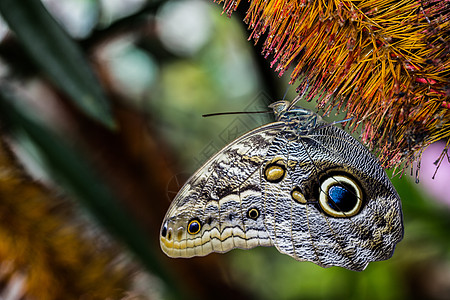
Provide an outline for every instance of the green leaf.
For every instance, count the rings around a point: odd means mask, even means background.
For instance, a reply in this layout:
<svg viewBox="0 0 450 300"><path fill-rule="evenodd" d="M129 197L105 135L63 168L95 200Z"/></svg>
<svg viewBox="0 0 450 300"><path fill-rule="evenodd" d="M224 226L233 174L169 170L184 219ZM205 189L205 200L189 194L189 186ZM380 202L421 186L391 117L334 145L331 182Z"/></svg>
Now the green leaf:
<svg viewBox="0 0 450 300"><path fill-rule="evenodd" d="M58 86L70 96L74 103L90 116L111 128L115 126L108 102L86 59L76 43L68 36L47 11L39 0L0 0L0 12L27 52L33 60L52 80Z"/></svg>

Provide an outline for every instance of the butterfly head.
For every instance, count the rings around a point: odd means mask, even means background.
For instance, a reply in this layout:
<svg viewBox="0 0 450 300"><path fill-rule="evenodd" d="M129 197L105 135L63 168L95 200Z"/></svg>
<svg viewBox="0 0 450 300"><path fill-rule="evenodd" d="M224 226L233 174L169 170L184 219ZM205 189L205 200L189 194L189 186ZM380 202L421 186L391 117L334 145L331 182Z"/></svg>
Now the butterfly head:
<svg viewBox="0 0 450 300"><path fill-rule="evenodd" d="M290 104L290 102L284 100L280 100L269 105L268 107L272 109L273 109L276 120L279 120L281 115L288 111Z"/></svg>

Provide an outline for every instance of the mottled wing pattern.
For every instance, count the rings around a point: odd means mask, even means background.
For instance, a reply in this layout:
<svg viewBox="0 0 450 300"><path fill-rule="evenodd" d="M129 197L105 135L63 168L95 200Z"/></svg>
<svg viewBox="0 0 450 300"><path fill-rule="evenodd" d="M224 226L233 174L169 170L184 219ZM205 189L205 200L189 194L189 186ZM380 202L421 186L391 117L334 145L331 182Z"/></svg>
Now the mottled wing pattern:
<svg viewBox="0 0 450 300"><path fill-rule="evenodd" d="M256 129L242 136L228 145L209 160L190 178L177 195L169 209L162 227L161 246L164 252L171 257L187 257L207 255L212 252L225 252L237 247L247 249L260 245L265 246L272 245L264 226L262 213L256 220L247 217L247 212L253 207L262 206L261 190L259 172L267 151L273 140L280 132L281 123L272 123ZM197 220L202 230L193 234L189 233L189 225L192 220Z"/></svg>
<svg viewBox="0 0 450 300"><path fill-rule="evenodd" d="M214 156L192 176L182 188L168 210L161 229L160 243L163 251L171 257L183 257L202 256L214 252L225 252L235 248L249 249L258 246L274 246L281 252L301 261L311 261L323 267L340 266L352 270L363 270L369 262L387 259L392 255L395 245L402 239L403 229L400 199L385 173L373 155L348 133L324 122L318 115L304 109L291 109L287 102L281 101L272 105L278 121L255 129L235 140Z"/></svg>
<svg viewBox="0 0 450 300"><path fill-rule="evenodd" d="M273 183L262 179L263 196L265 203L265 220L270 237L279 251L300 260L311 261L323 267L338 266L353 270L363 270L369 262L387 259L392 255L395 246L403 237L401 205L397 194L374 156L360 143L344 131L320 121L310 134L289 140L289 136L279 135L273 142L266 157L267 162L281 157L288 168L283 182ZM318 203L320 188L318 184L328 177L332 178L336 174L348 174L359 183L364 194L361 212L351 217L337 218L327 215ZM292 190L300 190L305 198L305 203L295 201L292 196Z"/></svg>

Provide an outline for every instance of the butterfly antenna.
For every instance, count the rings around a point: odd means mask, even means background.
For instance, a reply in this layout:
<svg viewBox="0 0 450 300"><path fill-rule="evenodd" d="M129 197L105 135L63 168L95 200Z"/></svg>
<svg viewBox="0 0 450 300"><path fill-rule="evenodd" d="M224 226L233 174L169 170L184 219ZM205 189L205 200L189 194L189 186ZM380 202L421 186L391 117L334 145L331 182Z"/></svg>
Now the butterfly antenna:
<svg viewBox="0 0 450 300"><path fill-rule="evenodd" d="M328 123L316 128L315 130L317 130L327 127L335 125L341 123L347 122L352 120L354 118L352 117L347 119L335 121L331 123Z"/></svg>
<svg viewBox="0 0 450 300"><path fill-rule="evenodd" d="M242 114L250 114L267 113L273 113L273 111L256 111L244 112L240 111L242 112L223 112L217 113L203 114L202 117L207 117L223 115L227 115Z"/></svg>
<svg viewBox="0 0 450 300"><path fill-rule="evenodd" d="M308 94L309 86L307 82L306 84L303 88L303 90L301 94L296 96L293 100L289 106L288 110L292 109L296 104L296 103L302 99L305 99L307 94Z"/></svg>
<svg viewBox="0 0 450 300"><path fill-rule="evenodd" d="M288 87L287 87L283 96L282 100L285 100L286 98L286 96L291 86L292 85L288 85Z"/></svg>
<svg viewBox="0 0 450 300"><path fill-rule="evenodd" d="M329 125L333 125L345 122L351 121L353 118L353 117L349 118L343 120L335 121L329 124Z"/></svg>

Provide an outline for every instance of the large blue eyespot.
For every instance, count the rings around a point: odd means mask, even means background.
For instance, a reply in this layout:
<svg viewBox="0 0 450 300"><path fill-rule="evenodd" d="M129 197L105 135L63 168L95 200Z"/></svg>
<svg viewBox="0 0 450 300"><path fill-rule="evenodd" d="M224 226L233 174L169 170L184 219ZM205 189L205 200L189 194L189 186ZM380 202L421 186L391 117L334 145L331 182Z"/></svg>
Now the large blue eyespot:
<svg viewBox="0 0 450 300"><path fill-rule="evenodd" d="M354 180L342 175L334 175L336 176L331 176L322 182L320 189L319 204L325 213L333 217L349 217L355 215L360 211L362 203L362 192L360 187Z"/></svg>
<svg viewBox="0 0 450 300"><path fill-rule="evenodd" d="M354 189L346 185L341 183L340 185L337 184L330 187L328 191L328 196L329 198L328 203L330 207L337 211L346 212L350 211L354 208L357 203L358 199Z"/></svg>

